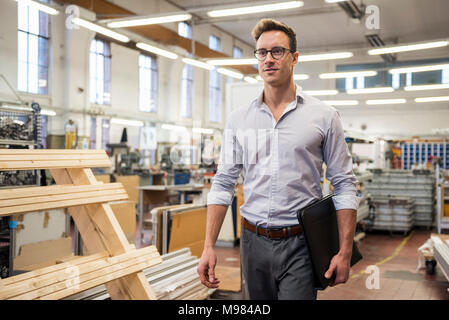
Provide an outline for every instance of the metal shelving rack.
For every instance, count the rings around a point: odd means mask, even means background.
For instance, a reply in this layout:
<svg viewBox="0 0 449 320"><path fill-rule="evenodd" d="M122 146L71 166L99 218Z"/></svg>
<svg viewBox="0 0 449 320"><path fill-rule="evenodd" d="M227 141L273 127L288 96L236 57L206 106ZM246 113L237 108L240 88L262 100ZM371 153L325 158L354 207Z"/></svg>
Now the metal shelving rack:
<svg viewBox="0 0 449 320"><path fill-rule="evenodd" d="M402 169L411 169L412 165L417 164L425 166L428 161L430 156L440 157L441 161L441 169L449 169L449 142L441 142L439 143L401 143L401 151Z"/></svg>
<svg viewBox="0 0 449 320"><path fill-rule="evenodd" d="M33 149L42 147L42 133L40 111L40 107L37 103L33 103L31 107L21 106L17 106L17 108L5 107L0 106L0 148L26 148ZM15 254L15 243L17 222L8 217L0 218L0 241L2 253L0 256L0 277L11 276L13 268L13 258ZM32 171L18 171L2 172L0 175L0 188L13 188L28 187L32 185L40 185L40 174L38 170ZM5 247L9 247L8 261L6 268Z"/></svg>
<svg viewBox="0 0 449 320"><path fill-rule="evenodd" d="M367 184L366 188L373 197L389 197L392 199L399 197L407 197L413 200L413 226L418 226L430 228L435 224L435 211L434 207L435 191L435 183L434 172L431 170L402 170L398 169L388 170L384 170L376 169L374 173L374 178Z"/></svg>

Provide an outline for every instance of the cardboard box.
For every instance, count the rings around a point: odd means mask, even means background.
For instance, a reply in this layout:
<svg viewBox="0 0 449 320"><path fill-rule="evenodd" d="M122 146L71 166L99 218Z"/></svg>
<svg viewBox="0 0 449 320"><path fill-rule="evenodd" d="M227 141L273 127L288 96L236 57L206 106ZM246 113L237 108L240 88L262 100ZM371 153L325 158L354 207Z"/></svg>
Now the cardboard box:
<svg viewBox="0 0 449 320"><path fill-rule="evenodd" d="M55 240L51 240L34 243L21 246L18 257L17 255L13 261L13 266L14 270L30 271L67 261L76 257L72 250L72 237L65 237Z"/></svg>
<svg viewBox="0 0 449 320"><path fill-rule="evenodd" d="M123 201L119 202L111 202L110 205L113 212L128 240L131 244L135 244L136 236L136 204L131 201Z"/></svg>
<svg viewBox="0 0 449 320"><path fill-rule="evenodd" d="M449 217L449 204L444 204L444 216Z"/></svg>
<svg viewBox="0 0 449 320"><path fill-rule="evenodd" d="M117 176L117 182L118 182L122 183L129 196L129 200L132 201L137 204L139 201L139 190L136 188L139 187L139 176L135 175L136 176Z"/></svg>
<svg viewBox="0 0 449 320"><path fill-rule="evenodd" d="M200 258L204 247L204 243L206 231L206 226L207 208L202 208L200 209L186 209L186 211L180 212L172 215L172 219L169 246L169 253L183 248L190 248L192 255Z"/></svg>

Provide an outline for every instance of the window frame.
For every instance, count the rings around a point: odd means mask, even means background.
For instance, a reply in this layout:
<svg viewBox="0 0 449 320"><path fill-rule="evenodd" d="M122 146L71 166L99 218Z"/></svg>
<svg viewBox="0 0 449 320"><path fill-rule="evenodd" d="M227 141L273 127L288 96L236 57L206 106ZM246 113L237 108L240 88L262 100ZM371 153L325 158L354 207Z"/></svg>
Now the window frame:
<svg viewBox="0 0 449 320"><path fill-rule="evenodd" d="M139 111L142 112L157 113L158 109L158 91L159 87L158 82L159 77L158 62L156 57L148 54L140 53L138 60L139 68ZM150 104L144 104L143 101L145 95L150 101L153 95L154 105L152 108ZM149 87L143 87L142 79L146 76L149 76ZM145 60L143 64L142 66L142 60ZM148 62L148 66L144 65ZM141 73L144 72L144 74ZM145 91L148 90L148 92Z"/></svg>
<svg viewBox="0 0 449 320"><path fill-rule="evenodd" d="M104 105L111 105L111 92L112 64L111 46L111 42L99 37L94 37L91 42L89 49L89 101L91 104ZM102 99L99 99L98 92L98 86L101 80L103 95ZM102 73L99 77L98 70L98 64L99 66L98 58L102 58ZM92 58L93 54L95 57L95 76L92 75L93 62ZM103 48L102 52L97 52L98 48L98 42L101 42L103 44ZM96 51L92 51L92 46L95 41ZM95 93L95 98L93 98L93 93Z"/></svg>
<svg viewBox="0 0 449 320"><path fill-rule="evenodd" d="M17 13L17 68L17 89L21 92L46 96L50 95L51 43L51 20L48 14L26 5L18 2ZM33 63L30 52L30 44L32 38L36 51L35 61ZM30 10L38 20L36 21L30 21ZM26 22L22 20L23 18L21 10L26 9ZM21 43L21 38L26 40L26 44ZM41 86L41 80L45 80L45 85ZM35 77L33 80L30 75L32 72ZM32 66L35 72L31 71ZM36 83L30 83L34 80ZM33 28L39 30L31 30ZM49 2L45 0L42 2ZM23 25L21 22L25 22Z"/></svg>
<svg viewBox="0 0 449 320"><path fill-rule="evenodd" d="M222 123L222 113L221 80L221 76L215 69L210 71L209 72L209 122ZM212 50L221 52L221 39L214 35L209 35L209 48Z"/></svg>

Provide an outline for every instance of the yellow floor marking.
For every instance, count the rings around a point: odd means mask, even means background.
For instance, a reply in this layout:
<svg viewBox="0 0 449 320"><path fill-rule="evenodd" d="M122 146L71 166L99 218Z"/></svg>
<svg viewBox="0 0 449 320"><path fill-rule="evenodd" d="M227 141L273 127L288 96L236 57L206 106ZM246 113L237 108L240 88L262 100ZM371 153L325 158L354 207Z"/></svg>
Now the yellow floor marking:
<svg viewBox="0 0 449 320"><path fill-rule="evenodd" d="M406 244L413 234L414 232L414 230L412 230L410 234L397 246L392 255L374 264L377 266L379 266L391 260L397 256L402 249ZM348 280L354 279L359 277L363 274L366 273L366 268L358 273L351 276L350 277ZM328 287L329 289L333 289L337 287Z"/></svg>

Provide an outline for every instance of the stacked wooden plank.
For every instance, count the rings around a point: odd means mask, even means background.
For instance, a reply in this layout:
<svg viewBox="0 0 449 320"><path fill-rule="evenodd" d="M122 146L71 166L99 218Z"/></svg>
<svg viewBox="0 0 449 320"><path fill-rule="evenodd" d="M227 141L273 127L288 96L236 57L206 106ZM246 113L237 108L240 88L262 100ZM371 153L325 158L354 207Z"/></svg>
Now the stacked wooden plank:
<svg viewBox="0 0 449 320"><path fill-rule="evenodd" d="M27 212L63 208L88 204L124 200L129 198L121 183L109 183L111 184L89 185L78 186L74 185L61 185L42 187L32 187L24 189L10 189L0 190L0 216L25 213Z"/></svg>
<svg viewBox="0 0 449 320"><path fill-rule="evenodd" d="M191 251L187 248L160 256L162 257L162 263L144 270L143 271L148 282L151 286L157 299L162 300L200 300L208 298L216 289L209 289L201 284L196 270L199 260L197 257L191 255ZM111 298L103 285L86 291L66 298L68 300L103 300Z"/></svg>
<svg viewBox="0 0 449 320"><path fill-rule="evenodd" d="M104 284L113 299L154 299L155 296L141 271L162 261L154 246L138 250L129 243L110 206L108 201L128 200L127 192L120 183L108 184L97 181L90 168L95 167L109 167L111 163L106 153L102 150L19 150L1 149L0 154L0 171L40 169L49 169L58 186L24 188L13 190L0 190L0 216L21 214L33 211L67 207L79 231L90 256L79 258L6 279L0 281L0 299L59 299L99 285Z"/></svg>
<svg viewBox="0 0 449 320"><path fill-rule="evenodd" d="M54 299L61 299L77 292L83 291L99 285L122 277L137 272L161 262L160 256L154 247L149 247L131 251L130 252L110 257L107 252L96 254L71 260L70 262L63 263L29 272L5 279L0 281L0 299L26 300L37 299L43 300Z"/></svg>
<svg viewBox="0 0 449 320"><path fill-rule="evenodd" d="M93 168L110 167L111 164L109 159L103 150L60 150L56 149L44 150L14 149L2 149L0 153L0 170L4 171L17 170L48 169L46 168L60 168L64 169L69 168Z"/></svg>

